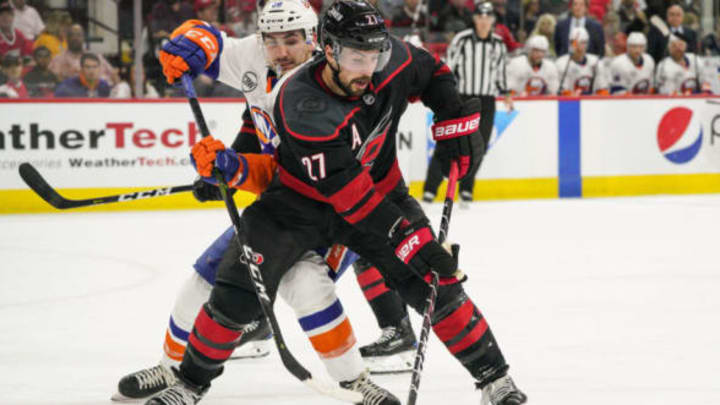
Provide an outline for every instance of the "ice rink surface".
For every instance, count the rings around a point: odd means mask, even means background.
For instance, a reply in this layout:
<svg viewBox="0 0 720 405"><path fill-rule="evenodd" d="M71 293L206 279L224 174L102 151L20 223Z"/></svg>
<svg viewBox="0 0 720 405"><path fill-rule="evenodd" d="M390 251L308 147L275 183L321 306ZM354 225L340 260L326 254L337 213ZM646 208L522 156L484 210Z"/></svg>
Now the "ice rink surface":
<svg viewBox="0 0 720 405"><path fill-rule="evenodd" d="M509 362L514 379L536 405L650 405L671 404L720 405L720 195L648 198L474 203L469 210L455 209L449 239L462 243L461 266L471 277L465 287L488 319ZM176 291L205 247L230 224L224 210L30 215L0 216L0 404L107 404L121 375L156 364L160 356L165 329ZM202 402L207 405L252 404L338 404L309 390L285 371L275 351L268 359L230 362ZM480 398L467 373L432 336L418 400L420 404L479 404ZM380 333L352 274L347 274L338 285L340 295L361 344L375 339ZM276 310L291 350L313 373L327 377L289 308L279 302ZM375 380L405 401L410 375L376 376ZM437 225L441 207L438 203L427 211ZM417 332L421 318L412 318Z"/></svg>

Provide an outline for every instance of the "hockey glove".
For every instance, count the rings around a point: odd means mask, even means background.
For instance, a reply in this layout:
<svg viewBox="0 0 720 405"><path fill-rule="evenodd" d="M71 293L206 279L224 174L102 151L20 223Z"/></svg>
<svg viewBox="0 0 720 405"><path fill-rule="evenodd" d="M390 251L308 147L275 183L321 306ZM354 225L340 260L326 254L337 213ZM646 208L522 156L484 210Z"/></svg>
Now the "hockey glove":
<svg viewBox="0 0 720 405"><path fill-rule="evenodd" d="M458 275L457 259L438 243L427 224L423 222L418 222L411 224L406 221L399 228L392 233L391 242L397 257L406 264L410 265L426 282L430 283L432 277L430 271L434 270L438 273L440 285L452 284L464 281L466 277Z"/></svg>
<svg viewBox="0 0 720 405"><path fill-rule="evenodd" d="M191 160L193 165L204 181L213 184L218 184L212 173L213 168L217 168L221 173L225 181L229 187L235 187L238 185L243 184L248 174L248 165L245 157L231 149L226 149L222 142L213 138L212 135L204 138L193 146L191 156Z"/></svg>
<svg viewBox="0 0 720 405"><path fill-rule="evenodd" d="M216 185L210 184L203 179L204 178L199 177L193 184L192 193L196 200L200 202L215 201L222 201L223 199L222 195L219 188ZM228 190L232 195L236 192L236 188L232 188Z"/></svg>
<svg viewBox="0 0 720 405"><path fill-rule="evenodd" d="M457 160L459 169L459 179L463 178L470 170L475 160L482 159L482 153L477 157L478 152L484 152L484 145L479 130L481 101L475 97L465 102L457 118L438 120L432 127L433 138L437 143L435 153L443 168L444 173L448 173L451 160Z"/></svg>
<svg viewBox="0 0 720 405"><path fill-rule="evenodd" d="M159 57L167 82L171 84L185 73L189 73L193 78L202 73L207 71L211 76L216 77L219 70L219 61L215 61L222 50L223 44L221 32L211 25L200 20L188 20L173 31L169 40L162 47Z"/></svg>

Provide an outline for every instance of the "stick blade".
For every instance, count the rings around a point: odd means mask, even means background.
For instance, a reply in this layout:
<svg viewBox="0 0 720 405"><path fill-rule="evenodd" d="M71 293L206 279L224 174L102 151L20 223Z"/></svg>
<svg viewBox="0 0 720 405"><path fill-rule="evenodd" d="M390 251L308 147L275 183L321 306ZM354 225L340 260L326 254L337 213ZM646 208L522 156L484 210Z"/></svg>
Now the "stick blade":
<svg viewBox="0 0 720 405"><path fill-rule="evenodd" d="M67 200L62 197L53 189L30 163L25 162L20 165L18 170L20 176L27 185L40 197L54 207L58 209L62 209L67 208Z"/></svg>

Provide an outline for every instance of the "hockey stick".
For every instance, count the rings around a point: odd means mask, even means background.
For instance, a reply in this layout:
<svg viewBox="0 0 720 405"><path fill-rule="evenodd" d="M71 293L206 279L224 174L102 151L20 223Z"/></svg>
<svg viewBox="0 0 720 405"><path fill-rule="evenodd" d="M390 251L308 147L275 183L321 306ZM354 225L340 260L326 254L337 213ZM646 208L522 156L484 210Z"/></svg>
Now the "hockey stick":
<svg viewBox="0 0 720 405"><path fill-rule="evenodd" d="M260 305L271 327L274 339L283 364L290 373L311 388L322 394L330 396L340 400L355 403L360 403L364 400L362 394L339 387L331 387L313 378L310 372L297 361L286 345L274 313L272 302L269 296L259 268L253 261L254 253L250 247L241 241L242 233L240 229L240 218L234 200L229 192L227 184L219 170L215 168L212 173L216 179L237 237L237 242L242 253L241 259L248 265L249 271ZM182 75L182 83L189 101L195 119L201 132L203 138L209 136L209 131L194 90L191 78L187 75Z"/></svg>
<svg viewBox="0 0 720 405"><path fill-rule="evenodd" d="M417 398L420 381L429 334L431 326L431 319L434 312L437 295L437 290L439 282L439 276L437 272L431 270L432 276L432 280L430 286L430 293L427 299L427 306L423 316L423 322L419 341L416 352L407 405L415 405ZM451 162L447 189L440 226L438 234L438 242L442 244L445 240L447 236L449 228L449 224L453 206L458 176L458 166L456 161Z"/></svg>
<svg viewBox="0 0 720 405"><path fill-rule="evenodd" d="M177 193L191 191L193 187L192 185L183 185L142 191L138 191L124 194L76 200L72 199L68 199L59 194L40 174L32 164L25 162L20 165L18 170L21 178L38 196L57 209L68 209L91 206L110 203L121 202L165 196Z"/></svg>

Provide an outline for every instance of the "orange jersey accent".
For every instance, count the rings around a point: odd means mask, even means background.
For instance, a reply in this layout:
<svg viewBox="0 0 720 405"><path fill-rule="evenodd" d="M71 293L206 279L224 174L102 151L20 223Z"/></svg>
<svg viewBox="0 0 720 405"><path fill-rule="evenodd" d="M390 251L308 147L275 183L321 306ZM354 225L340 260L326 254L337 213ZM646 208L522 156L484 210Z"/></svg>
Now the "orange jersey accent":
<svg viewBox="0 0 720 405"><path fill-rule="evenodd" d="M247 161L248 165L248 173L247 177L243 183L234 187L238 189L260 195L270 184L277 169L277 163L272 155L266 154L257 154L247 153L243 155Z"/></svg>

